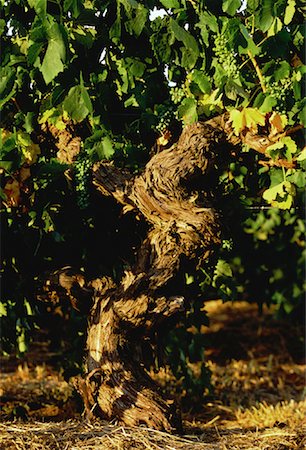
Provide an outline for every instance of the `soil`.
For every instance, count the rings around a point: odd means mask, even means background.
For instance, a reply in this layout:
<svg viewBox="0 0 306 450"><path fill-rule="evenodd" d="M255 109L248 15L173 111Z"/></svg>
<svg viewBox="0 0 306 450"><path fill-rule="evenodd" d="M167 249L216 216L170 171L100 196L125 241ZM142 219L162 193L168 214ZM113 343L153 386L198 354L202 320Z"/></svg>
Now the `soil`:
<svg viewBox="0 0 306 450"><path fill-rule="evenodd" d="M50 352L47 342L36 342L22 361L13 355L1 358L0 395L0 449L29 449L33 450L48 449L161 449L211 449L215 450L240 449L305 449L306 441L305 357L303 327L276 319L273 309L264 308L263 313L259 315L257 305L244 302L223 303L219 301L210 301L205 306L210 319L210 326L201 328L206 340L206 363L211 371L211 380L214 393L198 400L197 405L186 402L183 413L184 435L176 436L142 427L134 428L122 427L117 424L98 421L88 424L82 414L82 405L74 390L71 380L65 381L63 371L58 369L60 354ZM175 382L168 369L157 374L157 379L165 389L175 390Z"/></svg>

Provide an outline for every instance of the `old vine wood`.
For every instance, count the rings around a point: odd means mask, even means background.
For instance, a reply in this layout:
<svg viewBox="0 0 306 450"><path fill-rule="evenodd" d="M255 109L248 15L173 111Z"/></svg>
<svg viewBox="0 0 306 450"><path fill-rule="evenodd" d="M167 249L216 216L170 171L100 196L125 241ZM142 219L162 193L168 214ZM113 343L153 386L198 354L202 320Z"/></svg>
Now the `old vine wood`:
<svg viewBox="0 0 306 450"><path fill-rule="evenodd" d="M1 257L1 275L5 281L0 303L0 316L7 319L0 332L4 351L24 356L36 330L45 326L55 346L72 345L68 360L63 362L68 373L81 374L86 360L86 375L75 378L75 385L83 399L88 417L97 416L129 425L143 424L161 430L180 429L179 406L163 394L147 374L154 366L143 346L158 354L153 363L161 364L158 346L164 338L169 365L189 399L202 398L210 380L204 362L204 343L201 327L208 323L203 301L213 297L225 300L250 299L260 305L271 303L287 314L297 314L303 303L305 229L302 204L304 200L306 157L305 141L302 129L305 124L304 6L300 0L222 0L216 1L158 0L68 0L62 1L4 0L0 3L1 75L0 98L1 114L0 165L3 232L6 236ZM193 363L202 364L199 378L190 368ZM54 323L48 318L60 312ZM37 299L47 300L48 304L37 303ZM52 326L58 319L63 326Z"/></svg>
<svg viewBox="0 0 306 450"><path fill-rule="evenodd" d="M213 206L213 201L204 191L196 193L188 189L190 182L196 178L204 178L214 169L218 158L226 159L231 150L244 142L263 154L265 147L271 144L269 137L248 133L234 137L228 116L222 116L205 123L198 122L185 128L176 144L154 155L147 164L142 174L134 177L127 171L118 169L110 162L101 162L94 169L94 184L103 195L112 197L122 205L124 211L132 211L151 225L149 231L138 251L136 263L126 271L118 286L109 278L98 279L91 285L94 289L93 304L90 314L87 343L87 375L84 381L78 380L77 387L83 398L88 412L131 426L143 424L149 427L164 430L180 429L180 420L177 406L171 400L164 398L147 374L137 352L138 340L142 339L161 323L184 307L184 300L179 291L169 294L166 288L169 281L179 270L182 256L199 261L206 259L220 243L220 220Z"/></svg>

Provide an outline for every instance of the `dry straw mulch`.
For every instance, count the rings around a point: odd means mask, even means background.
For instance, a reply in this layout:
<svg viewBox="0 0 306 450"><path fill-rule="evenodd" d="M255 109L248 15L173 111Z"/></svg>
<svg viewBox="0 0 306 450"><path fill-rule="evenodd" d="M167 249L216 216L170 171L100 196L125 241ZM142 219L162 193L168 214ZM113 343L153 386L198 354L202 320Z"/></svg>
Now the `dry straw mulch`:
<svg viewBox="0 0 306 450"><path fill-rule="evenodd" d="M275 427L270 429L246 431L242 428L238 428L219 431L217 427L209 429L197 435L176 436L146 428L131 428L99 423L92 425L85 424L79 421L64 421L66 422L46 423L39 422L27 423L0 423L0 448L4 450L113 450L131 450L135 449L160 450L225 450L248 449L260 450L277 449L281 450L292 449L303 449L306 444L305 434L302 429L292 430L279 429Z"/></svg>
<svg viewBox="0 0 306 450"><path fill-rule="evenodd" d="M71 384L66 382L61 373L46 361L43 350L38 352L39 362L32 357L25 363L12 365L12 360L2 361L2 366L5 370L0 377L0 450L167 450L301 450L306 448L305 364L296 351L299 335L295 329L274 320L268 311L259 319L255 307L246 303L226 304L212 301L207 307L211 321L210 327L203 330L207 337L207 363L212 373L213 397L200 400L196 411L191 407L184 410L184 436L172 435L143 427L137 428L127 428L101 421L89 424L83 420ZM174 380L168 372L159 373L159 381L164 389L172 389Z"/></svg>

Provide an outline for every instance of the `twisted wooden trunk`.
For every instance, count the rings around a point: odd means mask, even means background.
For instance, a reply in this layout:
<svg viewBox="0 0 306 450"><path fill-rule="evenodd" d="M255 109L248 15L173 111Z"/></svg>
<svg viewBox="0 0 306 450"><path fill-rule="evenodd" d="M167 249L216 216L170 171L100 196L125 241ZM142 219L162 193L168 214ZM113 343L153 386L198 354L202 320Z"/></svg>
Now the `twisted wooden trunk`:
<svg viewBox="0 0 306 450"><path fill-rule="evenodd" d="M94 167L94 184L103 195L112 197L122 204L123 212L132 211L150 224L150 230L138 251L136 263L126 271L121 281L117 285L110 279L104 278L93 282L93 305L90 312L87 345L87 377L77 381L77 388L82 394L88 415L95 414L131 426L143 424L149 427L162 430L180 429L180 418L174 403L163 396L145 371L140 357L137 351L138 343L160 326L167 319L184 308L184 301L179 292L173 292L169 298L166 288L168 283L179 270L182 256L201 262L206 259L220 242L220 226L218 216L204 191L200 195L191 191L190 184L197 177L206 177L222 159L226 158L233 146L245 141L262 154L269 143L267 138L247 133L243 136L235 137L232 132L226 116L221 116L205 123L197 123L186 127L176 145L157 154L149 161L141 175L134 177L129 173L119 169L109 162L103 162Z"/></svg>
<svg viewBox="0 0 306 450"><path fill-rule="evenodd" d="M204 260L220 241L220 228L217 215L207 200L199 204L199 199L190 192L188 183L196 177L205 175L213 169L217 155L222 154L222 146L227 146L223 131L208 124L198 123L185 129L176 145L153 156L140 176L134 177L109 163L102 163L95 167L94 182L103 195L112 196L122 204L124 211L133 210L151 225L148 235L139 249L136 264L127 271L117 286L109 278L96 282L93 306L90 315L87 345L87 361L88 375L82 389L88 409L108 419L115 419L127 425L144 424L149 427L168 431L180 428L180 420L173 401L164 398L145 371L135 351L137 339L147 336L164 321L184 307L184 301L179 292L173 292L171 297L165 297L164 292L168 282L179 270L182 255L197 260Z"/></svg>

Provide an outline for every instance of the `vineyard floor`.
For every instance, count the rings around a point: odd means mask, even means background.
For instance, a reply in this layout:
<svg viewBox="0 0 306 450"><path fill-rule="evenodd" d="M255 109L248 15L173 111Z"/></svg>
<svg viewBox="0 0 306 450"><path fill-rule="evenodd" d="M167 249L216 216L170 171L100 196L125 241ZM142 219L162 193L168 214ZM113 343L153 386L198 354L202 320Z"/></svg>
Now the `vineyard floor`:
<svg viewBox="0 0 306 450"><path fill-rule="evenodd" d="M72 382L66 381L56 359L57 355L51 353L46 343L36 343L24 359L19 360L13 356L1 358L0 393L0 449L7 450L107 450L130 450L134 449L161 450L234 450L238 449L257 450L272 450L303 449L306 445L306 411L304 333L303 329L274 318L271 310L264 308L263 314L259 315L255 304L243 302L226 303L212 301L205 304L210 318L210 326L201 328L206 340L206 360L211 373L211 380L214 393L196 402L196 406L185 400L183 414L184 434L179 436L144 428L129 428L102 421L88 424L82 414L80 404L73 390ZM175 389L174 380L168 371L164 370L157 375L158 381L168 389Z"/></svg>

